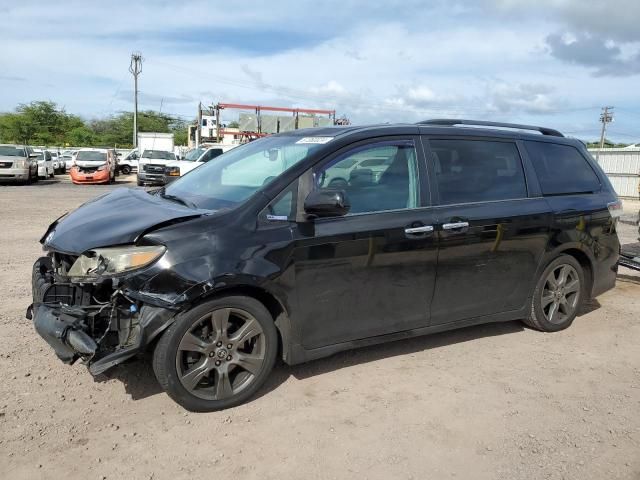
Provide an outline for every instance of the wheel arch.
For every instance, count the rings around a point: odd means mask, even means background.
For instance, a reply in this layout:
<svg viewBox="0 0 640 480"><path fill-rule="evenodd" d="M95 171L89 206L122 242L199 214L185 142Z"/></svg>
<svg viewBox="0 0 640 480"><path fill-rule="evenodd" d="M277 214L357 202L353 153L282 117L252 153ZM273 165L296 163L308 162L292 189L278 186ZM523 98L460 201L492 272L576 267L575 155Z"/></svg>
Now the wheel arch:
<svg viewBox="0 0 640 480"><path fill-rule="evenodd" d="M237 295L250 297L260 302L268 310L272 317L278 333L278 355L287 363L291 355L290 350L292 334L291 327L291 322L284 304L271 292L261 287L255 285L241 284L216 289L200 297L193 305L219 297Z"/></svg>
<svg viewBox="0 0 640 480"><path fill-rule="evenodd" d="M542 263L538 273L539 276L551 262L563 254L571 256L576 259L583 269L587 286L587 291L590 297L591 296L594 283L595 260L592 253L586 250L579 244L566 244L558 247L545 255L545 259Z"/></svg>

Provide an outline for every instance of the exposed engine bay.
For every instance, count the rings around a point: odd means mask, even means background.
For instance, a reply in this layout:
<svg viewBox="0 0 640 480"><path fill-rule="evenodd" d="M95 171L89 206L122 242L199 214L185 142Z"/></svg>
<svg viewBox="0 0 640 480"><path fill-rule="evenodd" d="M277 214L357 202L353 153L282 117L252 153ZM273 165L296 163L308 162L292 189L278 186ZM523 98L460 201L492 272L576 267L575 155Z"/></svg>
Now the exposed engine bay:
<svg viewBox="0 0 640 480"><path fill-rule="evenodd" d="M151 323L165 325L175 314L169 310L146 305L129 297L124 291L119 278L106 278L91 282L73 282L68 272L78 257L52 252L48 256L39 258L33 266L33 294L34 302L27 312L27 317L34 320L36 330L54 349L58 357L63 361L70 364L80 359L89 365L91 373L98 374L139 352L142 346L152 339L153 332L142 335L142 325L153 327Z"/></svg>

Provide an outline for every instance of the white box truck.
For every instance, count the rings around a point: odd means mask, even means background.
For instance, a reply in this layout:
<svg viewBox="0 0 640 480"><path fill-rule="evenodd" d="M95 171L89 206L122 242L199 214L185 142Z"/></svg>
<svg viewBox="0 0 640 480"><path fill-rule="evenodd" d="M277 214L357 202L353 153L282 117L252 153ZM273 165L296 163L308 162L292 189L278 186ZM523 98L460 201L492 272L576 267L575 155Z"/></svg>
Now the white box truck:
<svg viewBox="0 0 640 480"><path fill-rule="evenodd" d="M174 151L174 137L173 133L140 132L138 135L138 151L141 156L144 150L156 150L172 152Z"/></svg>
<svg viewBox="0 0 640 480"><path fill-rule="evenodd" d="M147 184L163 184L165 166L169 163L176 160L174 152L174 136L170 133L143 132L138 134L138 148L140 155L137 176L137 181L138 187Z"/></svg>

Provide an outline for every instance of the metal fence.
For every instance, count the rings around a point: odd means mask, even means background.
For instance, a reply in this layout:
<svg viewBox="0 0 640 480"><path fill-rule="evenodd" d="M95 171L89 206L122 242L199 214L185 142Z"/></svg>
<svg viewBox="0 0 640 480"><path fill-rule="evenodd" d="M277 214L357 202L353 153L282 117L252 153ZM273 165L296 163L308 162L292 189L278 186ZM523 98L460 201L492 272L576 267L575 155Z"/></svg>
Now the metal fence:
<svg viewBox="0 0 640 480"><path fill-rule="evenodd" d="M638 198L639 194L638 190L640 182L640 148L624 149L591 149L589 150L607 175L619 197L627 197Z"/></svg>

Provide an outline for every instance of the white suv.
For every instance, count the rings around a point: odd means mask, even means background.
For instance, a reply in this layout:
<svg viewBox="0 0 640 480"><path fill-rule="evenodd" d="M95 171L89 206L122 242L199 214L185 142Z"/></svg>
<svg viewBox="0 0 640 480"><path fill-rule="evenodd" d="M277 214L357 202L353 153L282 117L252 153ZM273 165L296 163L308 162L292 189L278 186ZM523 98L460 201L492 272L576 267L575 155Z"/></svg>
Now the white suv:
<svg viewBox="0 0 640 480"><path fill-rule="evenodd" d="M0 144L0 181L12 181L30 183L38 180L38 165L35 157L37 156L31 148L23 145Z"/></svg>
<svg viewBox="0 0 640 480"><path fill-rule="evenodd" d="M38 177L45 178L53 178L55 171L53 164L52 156L48 150L35 149L32 151L36 154L35 158L37 159L38 169Z"/></svg>
<svg viewBox="0 0 640 480"><path fill-rule="evenodd" d="M221 155L227 151L238 145L217 145L215 146L205 146L190 150L183 159L169 163L165 168L164 184L166 184L184 175L188 172Z"/></svg>

